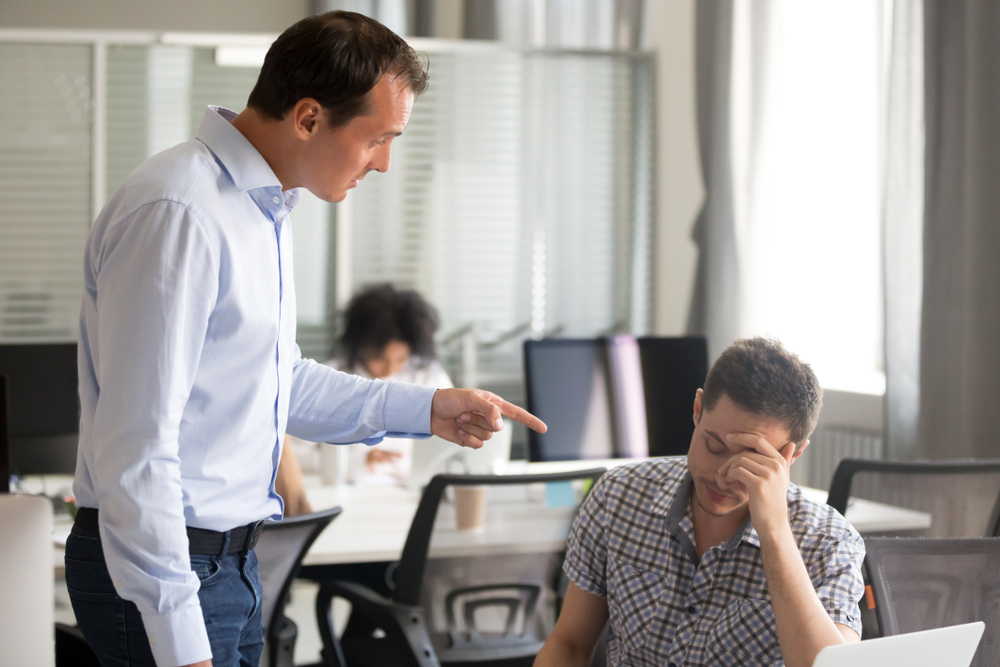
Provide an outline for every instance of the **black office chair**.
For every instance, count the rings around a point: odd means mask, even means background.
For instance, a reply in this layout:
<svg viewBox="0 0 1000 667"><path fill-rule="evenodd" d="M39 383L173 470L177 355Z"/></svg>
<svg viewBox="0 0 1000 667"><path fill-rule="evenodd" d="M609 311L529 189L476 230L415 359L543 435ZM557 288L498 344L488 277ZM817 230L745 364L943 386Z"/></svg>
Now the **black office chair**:
<svg viewBox="0 0 1000 667"><path fill-rule="evenodd" d="M316 602L325 664L332 667L396 666L429 667L443 664L455 667L529 667L555 624L561 599L559 584L566 537L583 495L604 472L604 468L555 474L495 476L437 475L425 488L392 580L395 587L389 600L353 582L329 581L322 583ZM473 530L456 529L455 487L484 486L487 500L484 526ZM340 640L333 634L332 598L341 596L353 605Z"/></svg>
<svg viewBox="0 0 1000 667"><path fill-rule="evenodd" d="M991 667L1000 664L1000 537L983 538L870 538L865 540L867 552L865 564L875 603L875 610L883 637L977 621L985 621L986 629L972 663L972 667Z"/></svg>
<svg viewBox="0 0 1000 667"><path fill-rule="evenodd" d="M262 605L262 614L265 633L265 649L261 664L265 667L293 667L294 648L298 633L297 625L283 613L293 581L310 546L331 521L342 512L340 506L328 510L286 519L282 521L265 523L255 549L258 560L263 594Z"/></svg>
<svg viewBox="0 0 1000 667"><path fill-rule="evenodd" d="M931 516L931 525L928 529L889 533L901 537L984 537L996 535L1000 521L1000 460L930 461L900 462L846 459L839 464L831 484L828 504L844 515L852 498L859 498L925 512Z"/></svg>

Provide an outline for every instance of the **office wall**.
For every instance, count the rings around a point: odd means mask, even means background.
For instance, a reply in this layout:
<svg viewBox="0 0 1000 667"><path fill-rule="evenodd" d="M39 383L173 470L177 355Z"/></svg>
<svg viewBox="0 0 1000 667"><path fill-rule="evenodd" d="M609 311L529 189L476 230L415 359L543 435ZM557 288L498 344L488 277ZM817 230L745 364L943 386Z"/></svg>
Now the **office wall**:
<svg viewBox="0 0 1000 667"><path fill-rule="evenodd" d="M694 0L650 0L648 16L650 44L657 52L657 204L654 258L654 334L679 335L685 331L697 255L690 232L703 198L696 138L694 76ZM3 0L0 4L0 28L98 29L276 33L310 13L311 0L102 0ZM434 27L445 36L459 36L462 4L459 0L438 0Z"/></svg>
<svg viewBox="0 0 1000 667"><path fill-rule="evenodd" d="M309 14L310 0L126 0L3 0L0 4L0 28L96 29L277 33Z"/></svg>

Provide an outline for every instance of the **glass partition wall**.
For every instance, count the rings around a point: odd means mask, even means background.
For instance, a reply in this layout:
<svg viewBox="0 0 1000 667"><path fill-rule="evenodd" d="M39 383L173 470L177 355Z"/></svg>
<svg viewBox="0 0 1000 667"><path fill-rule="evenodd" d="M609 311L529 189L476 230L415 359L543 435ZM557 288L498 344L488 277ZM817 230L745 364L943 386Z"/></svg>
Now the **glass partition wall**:
<svg viewBox="0 0 1000 667"><path fill-rule="evenodd" d="M428 92L416 101L407 132L394 142L391 172L372 175L340 205L329 205L307 194L293 215L300 344L304 354L322 360L330 356L337 311L356 288L383 280L420 291L441 311L440 354L456 385L481 385L517 402L522 402L521 342L528 337L647 333L650 319L653 186L653 60L648 53L612 51L520 50L494 43L413 39L414 47L427 54L432 79ZM149 156L194 136L208 103L241 110L256 79L269 37L253 36L255 47L224 51L247 36L212 36L218 44L204 43L207 37L137 33L35 32L0 30L0 212L0 343L76 340L82 283L82 252L91 220L132 169Z"/></svg>

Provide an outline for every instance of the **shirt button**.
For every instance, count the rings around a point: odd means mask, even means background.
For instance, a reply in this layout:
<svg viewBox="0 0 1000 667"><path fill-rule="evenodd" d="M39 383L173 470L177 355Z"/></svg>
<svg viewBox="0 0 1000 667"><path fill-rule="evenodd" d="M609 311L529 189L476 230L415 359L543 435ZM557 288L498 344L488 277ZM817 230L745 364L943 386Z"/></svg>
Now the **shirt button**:
<svg viewBox="0 0 1000 667"><path fill-rule="evenodd" d="M281 200L278 196L273 196L272 201L274 202L272 203L278 204L282 201Z"/></svg>
<svg viewBox="0 0 1000 667"><path fill-rule="evenodd" d="M690 605L687 610L689 614L694 614L698 611L694 605Z"/></svg>

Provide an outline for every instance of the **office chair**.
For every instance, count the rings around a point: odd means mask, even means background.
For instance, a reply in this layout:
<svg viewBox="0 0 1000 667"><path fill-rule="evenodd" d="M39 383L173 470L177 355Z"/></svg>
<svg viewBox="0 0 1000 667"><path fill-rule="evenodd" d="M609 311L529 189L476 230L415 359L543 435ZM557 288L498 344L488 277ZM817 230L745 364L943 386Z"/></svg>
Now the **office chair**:
<svg viewBox="0 0 1000 667"><path fill-rule="evenodd" d="M1000 661L1000 538L939 538L935 539L878 537L865 540L867 552L865 566L870 583L882 637L977 621L985 621L986 630L972 663L972 667L996 666Z"/></svg>
<svg viewBox="0 0 1000 667"><path fill-rule="evenodd" d="M529 667L554 626L560 602L559 583L567 535L584 492L604 473L604 468L553 474L496 476L437 475L425 488L392 580L395 588L388 599L359 584L343 581L322 582L316 603L325 663L331 667L401 666L430 667L444 664L453 667ZM479 529L458 530L456 526L455 487L482 486L486 496L485 524ZM340 640L334 635L331 604L334 597L342 597L353 605Z"/></svg>
<svg viewBox="0 0 1000 667"><path fill-rule="evenodd" d="M310 546L331 521L341 513L342 508L337 507L323 511L285 519L279 522L265 522L255 549L263 592L262 615L265 632L265 648L261 665L272 667L292 667L294 648L298 632L296 624L283 613L293 581Z"/></svg>
<svg viewBox="0 0 1000 667"><path fill-rule="evenodd" d="M920 511L931 515L933 524L927 529L902 532L894 531L891 535L901 537L984 537L996 535L1000 521L1000 459L989 460L892 462L887 461L845 459L839 464L831 483L828 504L844 515L851 497L855 497Z"/></svg>

